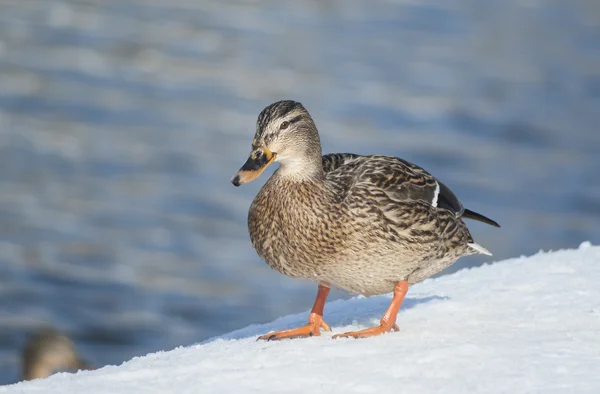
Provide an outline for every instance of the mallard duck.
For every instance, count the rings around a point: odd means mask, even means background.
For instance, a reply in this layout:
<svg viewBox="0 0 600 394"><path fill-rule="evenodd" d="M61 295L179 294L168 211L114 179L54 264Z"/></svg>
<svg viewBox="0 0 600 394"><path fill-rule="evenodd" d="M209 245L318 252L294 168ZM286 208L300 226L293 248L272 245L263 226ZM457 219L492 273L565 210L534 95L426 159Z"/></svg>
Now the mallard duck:
<svg viewBox="0 0 600 394"><path fill-rule="evenodd" d="M452 191L443 183L420 167L400 158L380 155L334 154L322 155L318 130L308 111L298 102L286 100L271 104L259 114L250 157L231 180L237 187L256 179L272 162L279 162L280 166L262 187L250 206L248 217L248 228L252 244L258 254L270 267L287 276L312 280L318 283L317 296L306 326L270 333L257 338L263 340L273 340L320 335L320 329L331 330L323 319L323 309L331 286L367 296L393 292L392 301L377 327L332 336L362 338L397 330L396 320L398 312L409 286L435 274L454 263L460 257L475 254L491 255L488 250L474 242L463 219L473 219L499 227L496 222L480 214L464 208Z"/></svg>
<svg viewBox="0 0 600 394"><path fill-rule="evenodd" d="M88 363L82 360L76 352L74 343L65 335L52 328L44 328L32 335L27 342L24 349L22 358L23 370L22 380L30 380L44 378L58 372L76 371L82 369L93 369Z"/></svg>

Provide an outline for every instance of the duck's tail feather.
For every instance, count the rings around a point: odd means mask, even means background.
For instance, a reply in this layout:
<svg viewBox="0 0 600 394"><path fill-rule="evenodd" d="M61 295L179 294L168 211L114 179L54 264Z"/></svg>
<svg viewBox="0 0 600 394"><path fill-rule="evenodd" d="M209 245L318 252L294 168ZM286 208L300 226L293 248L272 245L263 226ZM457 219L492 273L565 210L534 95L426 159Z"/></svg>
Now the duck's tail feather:
<svg viewBox="0 0 600 394"><path fill-rule="evenodd" d="M470 219L482 222L491 225L495 227L500 227L500 225L496 222L495 221L475 212L468 209L464 209L462 216L464 218Z"/></svg>
<svg viewBox="0 0 600 394"><path fill-rule="evenodd" d="M478 253L490 256L492 256L492 253L482 246L476 243L468 243L468 246L478 252Z"/></svg>

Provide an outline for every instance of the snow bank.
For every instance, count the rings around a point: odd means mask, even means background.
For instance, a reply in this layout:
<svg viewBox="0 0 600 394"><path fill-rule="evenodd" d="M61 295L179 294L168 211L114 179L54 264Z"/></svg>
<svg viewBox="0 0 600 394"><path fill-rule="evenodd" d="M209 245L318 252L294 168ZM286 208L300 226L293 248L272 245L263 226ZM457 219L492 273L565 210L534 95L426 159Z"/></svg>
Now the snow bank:
<svg viewBox="0 0 600 394"><path fill-rule="evenodd" d="M320 337L279 342L255 342L256 335L305 323L307 313L288 316L268 324L251 326L198 345L136 358L119 366L108 366L99 370L56 375L47 379L1 387L0 393L200 393L267 393L343 393L358 392L473 393L599 393L600 387L600 248L584 243L579 249L545 253L503 261L423 282L412 287L399 316L400 332L368 339L356 340L352 339L332 340L330 332ZM335 334L376 324L389 301L389 295L369 298L360 297L326 304L325 315Z"/></svg>

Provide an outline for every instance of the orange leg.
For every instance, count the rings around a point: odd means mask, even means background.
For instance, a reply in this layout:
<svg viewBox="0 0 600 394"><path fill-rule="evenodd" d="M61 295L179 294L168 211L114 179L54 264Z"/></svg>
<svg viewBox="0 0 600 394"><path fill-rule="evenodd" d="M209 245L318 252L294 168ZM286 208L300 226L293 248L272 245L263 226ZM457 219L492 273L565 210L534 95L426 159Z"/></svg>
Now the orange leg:
<svg viewBox="0 0 600 394"><path fill-rule="evenodd" d="M330 290L328 286L324 284L319 284L317 296L310 314L307 324L298 328L272 332L268 334L258 337L257 340L275 340L316 336L320 336L320 329L322 328L326 331L331 331L330 327L323 319L323 313L325 302Z"/></svg>
<svg viewBox="0 0 600 394"><path fill-rule="evenodd" d="M409 286L408 281L400 281L394 288L393 298L388 308L382 318L379 326L358 331L350 332L333 336L333 339L345 337L364 338L378 335L392 331L398 331L399 329L396 324L396 320L398 312L406 294Z"/></svg>

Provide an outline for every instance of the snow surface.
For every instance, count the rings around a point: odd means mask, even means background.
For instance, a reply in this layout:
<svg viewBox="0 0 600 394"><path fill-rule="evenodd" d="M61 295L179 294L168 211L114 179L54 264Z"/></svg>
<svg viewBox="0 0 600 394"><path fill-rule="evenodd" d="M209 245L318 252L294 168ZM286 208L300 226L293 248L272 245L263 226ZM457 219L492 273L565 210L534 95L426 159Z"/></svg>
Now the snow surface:
<svg viewBox="0 0 600 394"><path fill-rule="evenodd" d="M213 393L368 393L372 392L387 393L600 393L600 248L584 242L578 250L566 250L507 260L426 281L411 287L398 319L401 331L374 338L332 340L330 332L320 337L276 342L255 342L256 335L273 330L304 324L308 313L287 316L268 324L250 326L198 345L132 359L120 366L108 366L95 371L83 371L76 374L58 374L46 379L0 387L0 393ZM360 297L328 303L325 309L326 321L333 326L333 334L363 328L377 323L390 299L388 295L368 298Z"/></svg>

